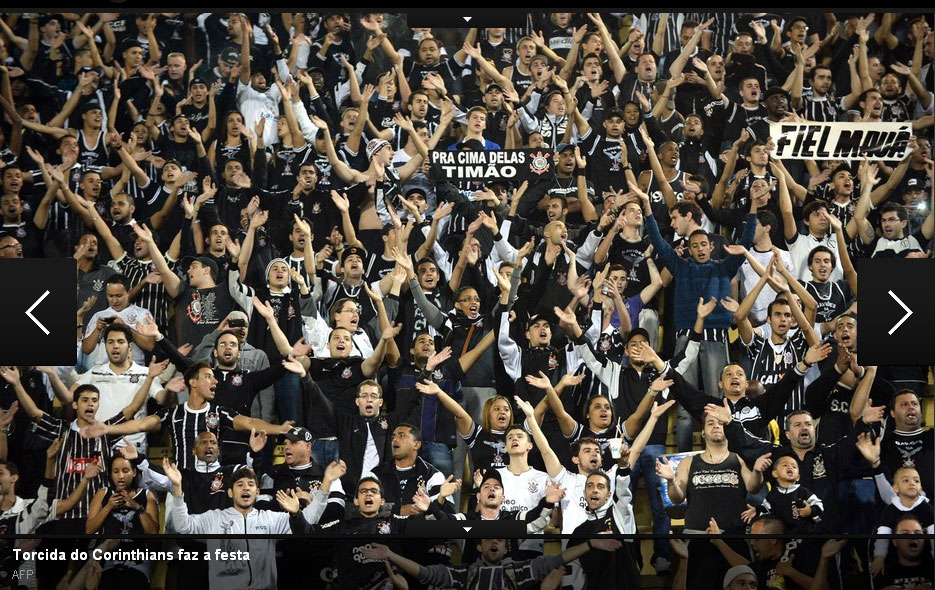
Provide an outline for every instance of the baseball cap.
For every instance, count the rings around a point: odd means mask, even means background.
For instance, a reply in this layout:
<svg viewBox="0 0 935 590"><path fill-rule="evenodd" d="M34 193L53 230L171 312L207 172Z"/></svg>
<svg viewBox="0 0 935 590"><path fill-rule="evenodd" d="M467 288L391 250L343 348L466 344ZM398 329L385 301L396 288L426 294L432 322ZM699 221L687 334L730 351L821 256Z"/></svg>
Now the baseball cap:
<svg viewBox="0 0 935 590"><path fill-rule="evenodd" d="M481 488L485 481L489 479L495 479L503 488L503 482L502 477L498 470L493 468L488 468L483 475L481 482Z"/></svg>
<svg viewBox="0 0 935 590"><path fill-rule="evenodd" d="M634 337L639 336L643 336L647 342L650 342L649 334L648 331L642 328L636 328L631 330L627 337L626 341L627 345Z"/></svg>
<svg viewBox="0 0 935 590"><path fill-rule="evenodd" d="M386 146L391 145L385 140L377 138L369 140L366 148L366 152L368 160L372 160L375 154L381 149Z"/></svg>
<svg viewBox="0 0 935 590"><path fill-rule="evenodd" d="M219 270L216 261L209 257L203 256L194 257L189 256L182 259L180 264L182 269L187 272L190 266L193 262L197 261L203 265L208 266L211 270L212 278L216 280L218 275Z"/></svg>
<svg viewBox="0 0 935 590"><path fill-rule="evenodd" d="M121 44L120 52L122 53L128 50L133 48L138 47L142 48L142 44L138 40L134 38L129 38L124 40Z"/></svg>
<svg viewBox="0 0 935 590"><path fill-rule="evenodd" d="M618 107L613 107L606 110L604 114L603 120L606 121L614 117L620 118L622 121L624 118L624 114L622 110Z"/></svg>
<svg viewBox="0 0 935 590"><path fill-rule="evenodd" d="M912 192L923 191L924 187L918 178L911 178L907 180L906 185L904 192Z"/></svg>
<svg viewBox="0 0 935 590"><path fill-rule="evenodd" d="M410 195L417 194L421 195L423 198L427 198L427 194L424 188L416 186L408 189L405 193L405 196L408 198Z"/></svg>
<svg viewBox="0 0 935 590"><path fill-rule="evenodd" d="M345 248L341 256L341 263L343 264L347 258L353 255L360 257L362 261L366 258L367 254L364 249L356 246L350 246L352 247Z"/></svg>
<svg viewBox="0 0 935 590"><path fill-rule="evenodd" d="M551 327L552 321L547 314L543 314L535 314L529 318L526 324L527 328L531 326L537 322L541 320L545 320Z"/></svg>
<svg viewBox="0 0 935 590"><path fill-rule="evenodd" d="M727 571L724 577L722 587L727 588L738 575L747 574L753 575L756 579L756 574L749 566L739 565L731 568Z"/></svg>
<svg viewBox="0 0 935 590"><path fill-rule="evenodd" d="M485 89L485 94L493 90L497 90L501 92L502 94L502 88L499 84L495 83L489 83Z"/></svg>
<svg viewBox="0 0 935 590"><path fill-rule="evenodd" d="M790 96L788 92L780 86L772 86L766 90L763 96L764 101L770 97L774 95L780 95L784 96L789 100Z"/></svg>
<svg viewBox="0 0 935 590"><path fill-rule="evenodd" d="M103 111L101 104L96 100L91 100L82 105L80 112L83 114L93 110L99 110Z"/></svg>
<svg viewBox="0 0 935 590"><path fill-rule="evenodd" d="M189 84L189 88L197 84L206 85L204 86L209 86L209 84L202 78L198 77L194 77L190 80Z"/></svg>
<svg viewBox="0 0 935 590"><path fill-rule="evenodd" d="M232 47L228 47L222 51L220 56L221 60L229 64L235 64L239 62L240 58L240 52L236 49Z"/></svg>
<svg viewBox="0 0 935 590"><path fill-rule="evenodd" d="M575 144L571 143L559 143L556 149L556 153L560 154L566 150L572 149L570 150L572 150L576 147Z"/></svg>
<svg viewBox="0 0 935 590"><path fill-rule="evenodd" d="M287 439L293 442L306 442L311 443L313 439L312 435L306 428L299 426L295 426L282 435Z"/></svg>

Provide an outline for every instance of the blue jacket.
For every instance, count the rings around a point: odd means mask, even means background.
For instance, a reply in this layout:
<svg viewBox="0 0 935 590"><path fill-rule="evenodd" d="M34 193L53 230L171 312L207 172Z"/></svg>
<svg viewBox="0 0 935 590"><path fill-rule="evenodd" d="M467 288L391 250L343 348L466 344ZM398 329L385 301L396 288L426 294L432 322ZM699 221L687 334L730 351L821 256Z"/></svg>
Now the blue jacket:
<svg viewBox="0 0 935 590"><path fill-rule="evenodd" d="M661 263L671 272L675 279L675 330L689 330L694 325L698 299L703 297L706 301L713 297L719 300L731 296L730 282L744 261L744 256L732 255L720 260L710 260L702 265L691 259L681 258L661 235L655 219L651 216L646 216L646 226L648 235ZM733 322L732 314L719 305L706 319L704 325L705 329L729 328ZM756 214L749 214L746 219L742 236L738 243L748 248L752 247L756 226Z"/></svg>

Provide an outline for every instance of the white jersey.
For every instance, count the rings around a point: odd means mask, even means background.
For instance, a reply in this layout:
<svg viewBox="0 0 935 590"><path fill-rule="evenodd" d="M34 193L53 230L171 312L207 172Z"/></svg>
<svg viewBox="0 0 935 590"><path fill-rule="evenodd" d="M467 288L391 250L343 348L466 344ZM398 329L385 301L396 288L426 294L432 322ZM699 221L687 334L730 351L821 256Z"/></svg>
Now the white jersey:
<svg viewBox="0 0 935 590"><path fill-rule="evenodd" d="M127 326L135 329L136 323L153 323L153 317L149 310L136 305L131 305L119 312L110 307L94 314L87 322L84 337L87 338L95 329L98 320L118 316ZM108 362L107 352L103 342L98 342L89 356L86 367ZM144 364L144 353L132 339L130 343L134 363ZM106 417L112 417L113 413Z"/></svg>
<svg viewBox="0 0 935 590"><path fill-rule="evenodd" d="M545 488L549 480L547 473L536 469L532 468L518 475L511 473L507 467L497 469L503 482L504 494L504 501L501 510L510 511L528 511L536 507L545 495Z"/></svg>
<svg viewBox="0 0 935 590"><path fill-rule="evenodd" d="M133 362L128 369L119 375L114 372L107 363L93 367L87 372L78 377L76 384L93 384L100 392L99 406L95 418L100 421L106 420L119 414L133 399L139 389L144 383L149 372L148 368ZM126 436L140 451L145 452L147 448L146 432ZM158 379L154 379L150 386L148 397L154 398L164 388ZM134 415L133 419L142 419L147 415L145 402L138 412Z"/></svg>
<svg viewBox="0 0 935 590"><path fill-rule="evenodd" d="M570 472L564 469L552 480L564 489L565 495L561 501L562 517L562 534L572 534L577 527L587 520L587 505L584 497L585 485L587 478L584 474ZM617 466L617 464L607 471L611 484L611 494L615 494L615 485Z"/></svg>
<svg viewBox="0 0 935 590"><path fill-rule="evenodd" d="M497 469L502 479L504 491L504 499L501 510L508 511L527 511L532 510L537 506L544 496L546 486L549 482L548 473L532 468L518 475L511 473L507 467ZM519 550L541 553L543 552L543 544L541 539L527 539L520 541Z"/></svg>

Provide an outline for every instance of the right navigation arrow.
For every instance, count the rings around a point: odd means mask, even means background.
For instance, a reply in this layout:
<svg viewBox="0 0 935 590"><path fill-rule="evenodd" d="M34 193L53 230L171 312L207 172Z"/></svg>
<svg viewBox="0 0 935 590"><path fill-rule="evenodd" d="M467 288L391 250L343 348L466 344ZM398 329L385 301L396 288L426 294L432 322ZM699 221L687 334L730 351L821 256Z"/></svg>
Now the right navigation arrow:
<svg viewBox="0 0 935 590"><path fill-rule="evenodd" d="M892 335L914 312L902 301L894 294L892 290L888 291L889 296L893 298L907 313L888 331L888 335Z"/></svg>

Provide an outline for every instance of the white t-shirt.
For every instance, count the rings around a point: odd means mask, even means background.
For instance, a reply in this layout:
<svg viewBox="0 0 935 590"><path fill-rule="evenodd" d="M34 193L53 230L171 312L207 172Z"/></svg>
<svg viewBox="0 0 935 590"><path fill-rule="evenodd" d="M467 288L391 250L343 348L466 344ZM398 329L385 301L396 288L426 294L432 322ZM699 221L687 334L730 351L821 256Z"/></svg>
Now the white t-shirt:
<svg viewBox="0 0 935 590"><path fill-rule="evenodd" d="M579 473L571 473L566 469L562 469L558 476L552 480L564 489L565 495L561 501L562 517L562 534L572 534L577 527L587 520L586 508L587 504L584 498L585 487L587 476ZM607 472L611 483L611 495L615 494L615 482L617 466L615 465Z"/></svg>
<svg viewBox="0 0 935 590"><path fill-rule="evenodd" d="M117 313L113 308L109 307L94 314L86 324L85 338L89 336L94 330L98 320L116 316L121 318L123 322L132 328L139 322L148 323L153 321L153 317L149 310L136 305L131 305ZM107 363L109 360L102 340L95 347L88 358L88 365L93 366ZM144 353L131 339L130 343L134 363L144 364Z"/></svg>
<svg viewBox="0 0 935 590"><path fill-rule="evenodd" d="M768 306L778 294L767 284L761 291L750 311L751 316L761 322L765 321ZM745 260L740 269L743 293L750 293L760 279L759 275L755 272L751 264ZM773 255L772 251L760 252L752 248L748 252L765 268L769 263ZM790 253L786 251L780 250L780 256L783 264L790 273L795 274L795 270Z"/></svg>
<svg viewBox="0 0 935 590"><path fill-rule="evenodd" d="M820 245L827 247L835 254L835 266L831 274L830 281L842 281L844 277L836 239L833 233L830 233L823 238L816 238L808 234L798 234L794 242L790 243L787 241L788 248L794 269L794 274L799 281L804 282L812 279L811 272L808 267L808 256L813 249Z"/></svg>
<svg viewBox="0 0 935 590"><path fill-rule="evenodd" d="M502 505L502 510L509 511L527 511L535 508L545 495L545 488L549 480L547 473L536 469L532 468L518 475L511 473L507 467L496 470L500 473L504 489L504 501Z"/></svg>
<svg viewBox="0 0 935 590"><path fill-rule="evenodd" d="M133 362L127 370L119 375L113 372L107 363L95 366L87 372L78 377L76 384L93 384L100 392L99 406L95 418L100 421L106 420L120 413L132 400L148 375L148 368ZM146 433L137 433L126 437L142 451L147 450ZM150 387L148 397L154 398L163 388L158 379L154 379ZM134 419L141 419L147 415L145 403L142 408L134 415Z"/></svg>

